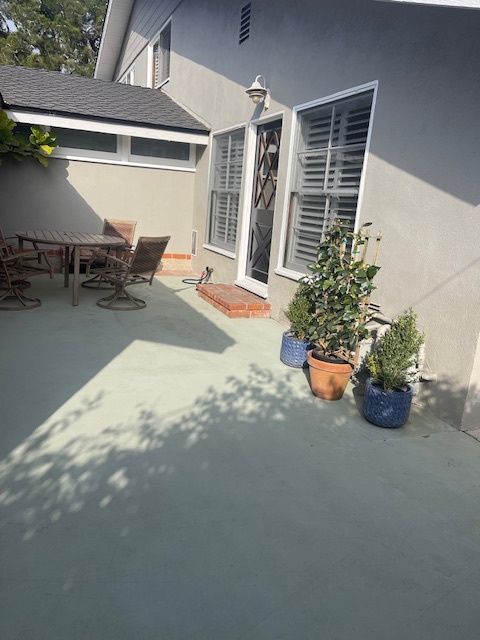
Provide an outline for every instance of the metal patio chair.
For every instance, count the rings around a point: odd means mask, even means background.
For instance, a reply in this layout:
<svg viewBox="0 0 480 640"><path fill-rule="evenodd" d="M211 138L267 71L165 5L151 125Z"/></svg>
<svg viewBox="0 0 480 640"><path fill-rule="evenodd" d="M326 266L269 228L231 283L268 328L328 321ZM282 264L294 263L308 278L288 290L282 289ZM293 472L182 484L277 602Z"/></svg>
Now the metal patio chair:
<svg viewBox="0 0 480 640"><path fill-rule="evenodd" d="M53 279L53 269L51 264L42 260L46 258L46 250L38 250L22 253L6 254L1 248L0 253L0 310L13 311L31 309L41 306L40 299L27 296L23 290L31 286L28 280L34 276L48 273Z"/></svg>
<svg viewBox="0 0 480 640"><path fill-rule="evenodd" d="M23 251L21 255L21 260L24 265L28 264L32 270L38 270L42 273L45 273L45 269L48 269L53 275L53 266L48 256L48 249L39 250L37 243L32 243L35 250ZM3 257L20 256L17 243L18 239L16 236L6 237L1 227L0 228L0 253ZM8 242L13 240L15 242Z"/></svg>
<svg viewBox="0 0 480 640"><path fill-rule="evenodd" d="M133 220L104 219L103 226L101 234L123 238L126 242L121 249L121 255L117 256L126 259L132 250L134 237L137 221ZM92 266L101 267L106 266L106 258L110 255L109 251L103 250L82 249L80 251L80 263L85 265L85 270L87 277L90 273ZM97 283L97 278L91 280ZM71 262L73 261L73 253L72 251ZM96 286L90 284L87 286Z"/></svg>
<svg viewBox="0 0 480 640"><path fill-rule="evenodd" d="M133 253L127 261L109 255L107 267L92 268L91 273L99 276L101 280L110 283L115 288L115 292L110 296L98 300L97 305L103 308L117 310L135 310L146 307L146 302L133 296L127 291L127 287L140 284L152 284L153 278L158 268L171 236L162 237L140 237Z"/></svg>

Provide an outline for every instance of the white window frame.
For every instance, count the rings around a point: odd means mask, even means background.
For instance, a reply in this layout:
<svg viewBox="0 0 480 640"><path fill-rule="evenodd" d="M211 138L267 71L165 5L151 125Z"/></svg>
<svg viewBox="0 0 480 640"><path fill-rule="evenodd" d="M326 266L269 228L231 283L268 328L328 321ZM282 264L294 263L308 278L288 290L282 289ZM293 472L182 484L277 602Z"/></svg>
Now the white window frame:
<svg viewBox="0 0 480 640"><path fill-rule="evenodd" d="M40 126L46 130L58 128L63 128L90 132L109 133L116 135L117 139L117 153L84 149L62 147L55 149L50 157L55 158L105 164L121 165L190 172L196 172L196 145L205 146L209 143L209 138L195 133L177 132L159 132L158 130L122 125L55 116L47 116L33 112L26 112L6 110L8 117L19 123ZM130 154L130 141L131 137L149 138L189 144L189 160L183 160L145 156L138 156Z"/></svg>
<svg viewBox="0 0 480 640"><path fill-rule="evenodd" d="M195 145L189 145L189 157L187 160L183 160L172 158L158 158L151 156L144 156L136 155L131 153L131 138L128 138L128 163L132 164L145 166L147 162L149 166L156 167L164 167L168 165L168 167L186 168L195 169Z"/></svg>
<svg viewBox="0 0 480 640"><path fill-rule="evenodd" d="M117 135L117 152L115 153L64 147L57 148L52 154L51 158L61 158L69 160L76 160L101 163L160 169L167 169L191 172L195 172L195 145L189 145L189 156L188 160L182 160L171 158L157 158L149 156L143 156L131 154L131 137Z"/></svg>
<svg viewBox="0 0 480 640"><path fill-rule="evenodd" d="M134 86L135 82L135 66L134 64L129 67L129 68L122 76L118 82L122 84Z"/></svg>
<svg viewBox="0 0 480 640"><path fill-rule="evenodd" d="M285 266L287 252L289 213L293 183L293 177L296 160L297 139L299 131L299 121L304 111L320 106L339 101L369 91L373 92L369 127L365 147L363 164L358 193L354 231L358 230L362 204L366 171L369 157L369 152L378 87L378 79L371 82L312 101L293 107L289 160L286 182L287 186L285 197L282 226L280 238L280 250L278 258L278 265L275 270L275 274L297 281L304 275L306 270L300 271L293 270Z"/></svg>
<svg viewBox="0 0 480 640"><path fill-rule="evenodd" d="M208 177L209 191L207 203L207 208L205 234L206 241L202 246L206 249L232 259L236 257L235 251L239 240L240 222L240 218L242 210L242 194L245 175L245 169L247 134L246 122L228 128L212 132L210 140L209 175ZM214 170L215 138L231 134L243 130L244 136L244 148L242 162L242 166L241 185L239 191L239 195L237 215L236 240L234 249L212 243L210 236L211 214L212 214L214 183Z"/></svg>
<svg viewBox="0 0 480 640"><path fill-rule="evenodd" d="M171 18L165 22L150 43L148 50L149 62L148 66L149 70L149 80L148 85L150 88L157 89L161 87L170 80L171 72L171 48L172 26L172 20ZM167 78L163 78L157 85L155 79L155 67L154 50L156 45L160 46L160 39L168 27L170 31L169 66Z"/></svg>

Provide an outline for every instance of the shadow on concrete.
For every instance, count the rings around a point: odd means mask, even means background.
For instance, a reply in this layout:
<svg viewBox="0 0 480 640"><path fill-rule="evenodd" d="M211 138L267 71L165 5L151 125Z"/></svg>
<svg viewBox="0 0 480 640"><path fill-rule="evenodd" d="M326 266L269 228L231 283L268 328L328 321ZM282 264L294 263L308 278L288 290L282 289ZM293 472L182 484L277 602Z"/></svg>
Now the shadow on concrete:
<svg viewBox="0 0 480 640"><path fill-rule="evenodd" d="M250 364L232 375L182 397L183 406L169 409L165 398L142 398L118 411L108 384L85 390L32 433L0 465L3 591L2 637L113 639L223 640L227 638L308 638L322 630L324 637L401 639L398 629L425 617L427 626L454 589L463 584L474 593L479 581L472 573L472 553L480 552L480 534L464 529L476 499L475 485L479 476L474 453L457 432L444 434L449 440L404 439L401 444L370 442L364 437L350 396L336 403L324 403L309 397L297 373L281 368ZM474 639L470 604L461 600L454 618L468 640ZM172 393L177 383L164 380L165 397ZM421 638L422 630L408 637Z"/></svg>
<svg viewBox="0 0 480 640"><path fill-rule="evenodd" d="M52 281L42 275L32 282L32 294L42 299L42 307L30 311L0 314L0 340L3 363L10 363L0 371L0 385L3 390L2 422L9 424L9 428L1 431L0 450L4 455L18 444L105 368L128 350L128 354L122 372L113 365L112 384L128 384L130 378L137 376L145 379L143 394L161 393L165 378L169 373L190 364L208 377L208 354L221 354L236 343L220 326L200 312L190 302L197 302L197 295L194 289L177 293L157 278L151 286L137 287L139 296L147 301L147 308L132 312L113 312L96 307L96 300L107 293L103 291L81 289L79 307L73 307L71 303L72 289L63 287L63 276L57 274Z"/></svg>

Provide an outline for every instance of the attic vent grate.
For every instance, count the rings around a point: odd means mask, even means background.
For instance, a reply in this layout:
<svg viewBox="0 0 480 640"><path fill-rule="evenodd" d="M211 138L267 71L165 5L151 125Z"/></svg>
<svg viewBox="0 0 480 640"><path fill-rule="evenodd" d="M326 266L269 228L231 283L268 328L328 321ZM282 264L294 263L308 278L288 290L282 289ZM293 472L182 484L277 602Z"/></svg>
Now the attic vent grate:
<svg viewBox="0 0 480 640"><path fill-rule="evenodd" d="M251 1L241 9L241 15L239 35L239 44L242 44L245 40L249 38L250 33L251 15Z"/></svg>

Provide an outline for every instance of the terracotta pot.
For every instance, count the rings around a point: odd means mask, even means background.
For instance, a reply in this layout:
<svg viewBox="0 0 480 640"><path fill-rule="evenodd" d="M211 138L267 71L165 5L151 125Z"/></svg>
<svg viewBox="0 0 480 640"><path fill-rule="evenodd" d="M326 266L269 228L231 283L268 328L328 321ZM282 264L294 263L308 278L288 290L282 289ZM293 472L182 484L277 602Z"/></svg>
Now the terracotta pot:
<svg viewBox="0 0 480 640"><path fill-rule="evenodd" d="M338 361L331 362L326 359L322 360L314 358L309 351L307 354L307 361L309 366L311 389L314 396L326 400L338 400L342 397L349 380L353 371L353 366L346 362L338 363Z"/></svg>

